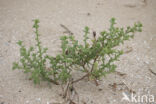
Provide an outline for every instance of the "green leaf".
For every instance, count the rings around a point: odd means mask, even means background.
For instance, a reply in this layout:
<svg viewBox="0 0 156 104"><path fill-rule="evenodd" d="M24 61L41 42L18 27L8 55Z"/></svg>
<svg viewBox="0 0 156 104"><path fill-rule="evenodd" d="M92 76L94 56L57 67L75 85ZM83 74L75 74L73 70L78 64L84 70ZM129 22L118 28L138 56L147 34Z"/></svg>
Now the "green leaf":
<svg viewBox="0 0 156 104"><path fill-rule="evenodd" d="M22 46L23 41L20 40L16 43L20 46Z"/></svg>

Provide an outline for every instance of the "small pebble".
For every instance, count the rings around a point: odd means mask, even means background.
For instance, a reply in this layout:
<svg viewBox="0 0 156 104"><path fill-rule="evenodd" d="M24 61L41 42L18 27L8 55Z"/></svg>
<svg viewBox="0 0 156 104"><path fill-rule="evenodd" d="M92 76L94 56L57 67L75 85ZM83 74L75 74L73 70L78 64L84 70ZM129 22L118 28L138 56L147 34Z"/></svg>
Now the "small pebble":
<svg viewBox="0 0 156 104"><path fill-rule="evenodd" d="M89 16L92 14L88 13L86 14Z"/></svg>
<svg viewBox="0 0 156 104"><path fill-rule="evenodd" d="M0 95L0 98L3 98L3 95Z"/></svg>
<svg viewBox="0 0 156 104"><path fill-rule="evenodd" d="M146 64L149 64L149 61L145 61Z"/></svg>
<svg viewBox="0 0 156 104"><path fill-rule="evenodd" d="M30 101L27 100L26 103L28 104Z"/></svg>
<svg viewBox="0 0 156 104"><path fill-rule="evenodd" d="M41 98L38 98L35 100L40 101L41 101Z"/></svg>
<svg viewBox="0 0 156 104"><path fill-rule="evenodd" d="M140 61L140 59L141 58L137 57L137 60Z"/></svg>
<svg viewBox="0 0 156 104"><path fill-rule="evenodd" d="M99 88L98 91L102 91L102 88Z"/></svg>
<svg viewBox="0 0 156 104"><path fill-rule="evenodd" d="M51 104L48 102L47 100L47 104Z"/></svg>
<svg viewBox="0 0 156 104"><path fill-rule="evenodd" d="M147 76L146 77L145 75L146 79L151 80L151 78Z"/></svg>
<svg viewBox="0 0 156 104"><path fill-rule="evenodd" d="M114 102L116 102L115 98L113 101Z"/></svg>

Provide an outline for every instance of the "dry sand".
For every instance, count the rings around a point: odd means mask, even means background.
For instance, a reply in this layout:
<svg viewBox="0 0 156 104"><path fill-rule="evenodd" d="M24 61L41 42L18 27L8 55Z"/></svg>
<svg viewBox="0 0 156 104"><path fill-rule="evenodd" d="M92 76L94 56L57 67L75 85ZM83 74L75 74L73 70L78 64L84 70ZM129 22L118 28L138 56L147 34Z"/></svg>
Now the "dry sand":
<svg viewBox="0 0 156 104"><path fill-rule="evenodd" d="M130 94L124 87L124 91L120 91L124 86L118 85L116 92L108 85L115 83L125 83L129 89L134 91L141 96L142 95L150 93L150 94L155 96L155 103L156 101L156 76L149 71L149 68L156 72L156 4L156 0L0 0L0 104L53 104L56 102L63 102L63 99L59 95L61 92L61 88L55 85L49 84L45 82L35 86L21 70L17 70L13 71L11 69L13 61L17 61L19 58L19 47L15 44L19 40L23 40L25 45L29 46L34 44L34 34L32 29L33 19L37 18L41 20L40 26L41 40L44 46L49 47L48 54L55 55L60 49L60 44L59 37L63 35L64 29L59 25L62 24L68 27L81 42L82 40L83 32L82 31L85 26L90 26L91 31L95 30L99 32L106 28L108 28L109 24L109 20L112 16L116 18L119 26L123 26L132 25L134 22L141 21L144 25L142 33L137 33L134 39L127 42L122 47L122 49L127 50L127 47L131 47L132 51L128 53L123 55L118 63L117 71L128 74L124 77L122 77L115 74L110 74L100 82L100 86L96 87L94 83L90 82L82 81L76 85L77 92L79 93L80 100L80 104L86 104L82 102L86 102L88 104L131 104L127 102L121 102L123 92ZM99 92L99 88L102 89Z"/></svg>

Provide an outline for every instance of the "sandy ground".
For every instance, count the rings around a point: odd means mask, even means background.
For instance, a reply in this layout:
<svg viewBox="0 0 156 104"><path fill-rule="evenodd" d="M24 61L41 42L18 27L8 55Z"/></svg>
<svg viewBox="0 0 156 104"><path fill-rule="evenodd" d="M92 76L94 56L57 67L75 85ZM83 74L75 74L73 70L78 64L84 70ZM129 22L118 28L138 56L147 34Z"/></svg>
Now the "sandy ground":
<svg viewBox="0 0 156 104"><path fill-rule="evenodd" d="M37 18L41 20L40 26L41 40L44 46L49 47L48 54L55 55L60 49L60 44L59 37L63 35L64 29L59 25L62 24L66 26L74 33L75 37L81 41L83 34L82 30L86 26L90 27L91 31L95 30L99 32L106 28L108 28L109 24L109 20L112 16L116 18L119 26L123 26L132 25L134 22L141 21L144 25L142 33L137 33L134 39L125 43L121 48L127 51L127 47L132 48L132 51L128 53L123 55L118 63L117 71L127 74L125 77L114 74L107 75L101 82L100 80L100 86L96 87L94 83L88 82L84 80L77 84L75 88L76 88L80 98L80 104L137 104L133 102L129 103L125 101L122 102L123 93L130 94L125 86L118 85L116 91L113 90L110 85L114 83L118 84L125 83L128 88L134 91L140 96L149 94L155 96L155 103L156 101L156 76L148 70L149 68L155 72L156 72L156 4L156 0L0 0L0 104L53 104L56 102L63 102L62 96L59 96L61 90L60 86L58 86L44 82L39 85L34 85L22 71L18 70L12 71L11 69L13 61L17 61L19 58L19 47L15 44L19 40L23 40L25 45L29 46L34 44L34 34L32 29L33 19ZM141 104L146 104L145 102Z"/></svg>

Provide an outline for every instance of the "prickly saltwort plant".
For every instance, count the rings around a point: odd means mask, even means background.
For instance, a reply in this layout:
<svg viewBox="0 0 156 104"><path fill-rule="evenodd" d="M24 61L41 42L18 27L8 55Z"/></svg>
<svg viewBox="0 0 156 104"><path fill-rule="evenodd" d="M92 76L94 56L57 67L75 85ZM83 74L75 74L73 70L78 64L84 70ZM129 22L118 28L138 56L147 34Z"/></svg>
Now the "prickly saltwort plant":
<svg viewBox="0 0 156 104"><path fill-rule="evenodd" d="M38 31L39 25L38 26L39 20L35 20L34 23L35 32L36 36L36 43L37 41L36 47L31 47L27 50L23 44L22 45L22 41L19 41L18 44L20 46L20 50L21 58L19 63L14 62L13 65L13 69L22 69L26 72L30 72L32 76L31 77L34 81L35 83L39 83L40 79L44 79L52 82L56 84L60 84L65 83L70 79L72 79L71 83L75 83L87 77L89 80L93 80L98 84L96 80L99 79L107 74L108 74L115 71L116 67L117 67L114 62L118 61L119 57L123 54L123 50L117 50L116 47L117 46L124 43L124 41L129 40L129 39L134 37L134 33L137 32L141 32L142 30L142 24L140 23L135 23L133 27L128 26L126 29L117 27L115 26L116 22L114 17L110 21L110 27L108 31L103 31L97 36L96 32L93 32L92 37L91 39L90 36L89 27L85 27L84 31L83 44L81 44L75 39L74 35L64 36L61 37L61 46L62 52L54 57L47 55L46 54L47 48L43 48L39 39L39 35ZM73 70L82 72L82 77L75 79L74 78L71 74ZM49 61L51 66L48 69L45 63L47 60ZM37 49L37 51L34 50Z"/></svg>

